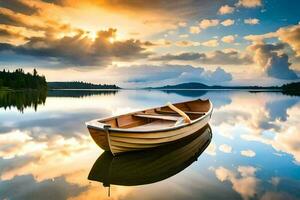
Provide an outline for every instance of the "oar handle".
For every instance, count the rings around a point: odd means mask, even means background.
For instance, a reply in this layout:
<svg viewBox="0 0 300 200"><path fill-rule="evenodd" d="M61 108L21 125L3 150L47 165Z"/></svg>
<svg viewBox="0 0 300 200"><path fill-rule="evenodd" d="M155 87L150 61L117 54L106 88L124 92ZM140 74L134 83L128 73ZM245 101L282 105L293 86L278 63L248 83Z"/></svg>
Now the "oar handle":
<svg viewBox="0 0 300 200"><path fill-rule="evenodd" d="M191 120L188 115L178 108L169 102L168 101L167 105L169 108L176 112L184 118L184 122L187 123L191 123Z"/></svg>

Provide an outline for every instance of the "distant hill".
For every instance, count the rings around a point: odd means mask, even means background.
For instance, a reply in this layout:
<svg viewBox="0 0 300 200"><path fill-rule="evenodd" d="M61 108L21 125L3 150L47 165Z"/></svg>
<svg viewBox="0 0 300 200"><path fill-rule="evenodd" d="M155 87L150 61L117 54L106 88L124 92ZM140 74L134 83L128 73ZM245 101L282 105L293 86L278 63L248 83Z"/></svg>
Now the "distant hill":
<svg viewBox="0 0 300 200"><path fill-rule="evenodd" d="M176 85L169 85L161 87L153 88L150 89L205 89L210 88L210 87L204 84L196 82L191 82L189 83L183 83Z"/></svg>
<svg viewBox="0 0 300 200"><path fill-rule="evenodd" d="M48 82L48 88L51 89L120 89L120 87L116 86L116 85L100 84L95 84L83 82L76 81L74 82Z"/></svg>
<svg viewBox="0 0 300 200"><path fill-rule="evenodd" d="M217 86L219 85L209 86L201 83L195 82L190 82L188 83L183 83L175 85L168 85L160 87L156 87L146 88L149 89L157 89L164 90L181 89L254 89L252 90L259 89L280 89L280 87L272 86L274 87L270 87L252 86Z"/></svg>

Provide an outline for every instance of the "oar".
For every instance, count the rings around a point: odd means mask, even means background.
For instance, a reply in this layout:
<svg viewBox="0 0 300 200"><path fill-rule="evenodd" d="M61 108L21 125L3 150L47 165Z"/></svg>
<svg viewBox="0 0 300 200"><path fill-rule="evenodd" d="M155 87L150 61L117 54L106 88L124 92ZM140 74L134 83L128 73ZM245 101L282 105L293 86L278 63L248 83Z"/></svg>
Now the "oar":
<svg viewBox="0 0 300 200"><path fill-rule="evenodd" d="M169 102L167 104L169 108L176 112L184 118L184 122L187 123L191 123L191 120L188 115L178 108Z"/></svg>

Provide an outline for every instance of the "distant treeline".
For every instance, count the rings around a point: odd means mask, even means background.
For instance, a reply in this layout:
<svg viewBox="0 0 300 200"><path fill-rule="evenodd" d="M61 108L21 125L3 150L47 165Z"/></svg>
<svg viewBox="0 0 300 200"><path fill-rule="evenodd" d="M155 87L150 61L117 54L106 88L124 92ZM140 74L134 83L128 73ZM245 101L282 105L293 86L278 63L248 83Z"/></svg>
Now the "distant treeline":
<svg viewBox="0 0 300 200"><path fill-rule="evenodd" d="M48 85L49 89L120 89L120 87L116 86L116 85L100 84L95 84L83 82L77 81L73 82L48 82Z"/></svg>
<svg viewBox="0 0 300 200"><path fill-rule="evenodd" d="M47 89L47 85L46 78L43 76L38 75L38 73L36 69L34 69L32 74L30 73L26 73L21 69L17 69L13 72L7 71L5 69L2 71L0 71L0 88L4 88L17 90L26 89L36 89L38 90L43 89Z"/></svg>
<svg viewBox="0 0 300 200"><path fill-rule="evenodd" d="M283 93L293 95L300 95L300 82L296 82L292 83L286 84L282 86Z"/></svg>

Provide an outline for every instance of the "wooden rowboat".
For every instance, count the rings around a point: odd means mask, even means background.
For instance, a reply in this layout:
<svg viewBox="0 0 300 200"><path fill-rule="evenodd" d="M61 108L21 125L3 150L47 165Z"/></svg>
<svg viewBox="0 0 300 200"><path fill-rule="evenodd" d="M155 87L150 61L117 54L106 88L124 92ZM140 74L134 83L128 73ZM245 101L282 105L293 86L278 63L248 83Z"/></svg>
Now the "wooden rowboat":
<svg viewBox="0 0 300 200"><path fill-rule="evenodd" d="M164 180L177 174L189 166L198 159L198 158L210 143L212 136L211 128L208 125L203 128L190 136L189 136L174 143L156 148L151 151L142 151L130 154L125 154L115 157L109 152L102 153L95 163L90 171L88 178L89 180L101 182L106 187L111 185L135 186L149 184Z"/></svg>
<svg viewBox="0 0 300 200"><path fill-rule="evenodd" d="M208 100L197 99L192 101L177 103L173 105L169 103L165 106L138 111L122 115L106 118L93 120L86 123L88 129L92 138L100 147L106 151L111 151L113 155L125 152L143 150L164 145L178 140L188 136L194 133L205 126L210 120L213 108L212 103Z"/></svg>

